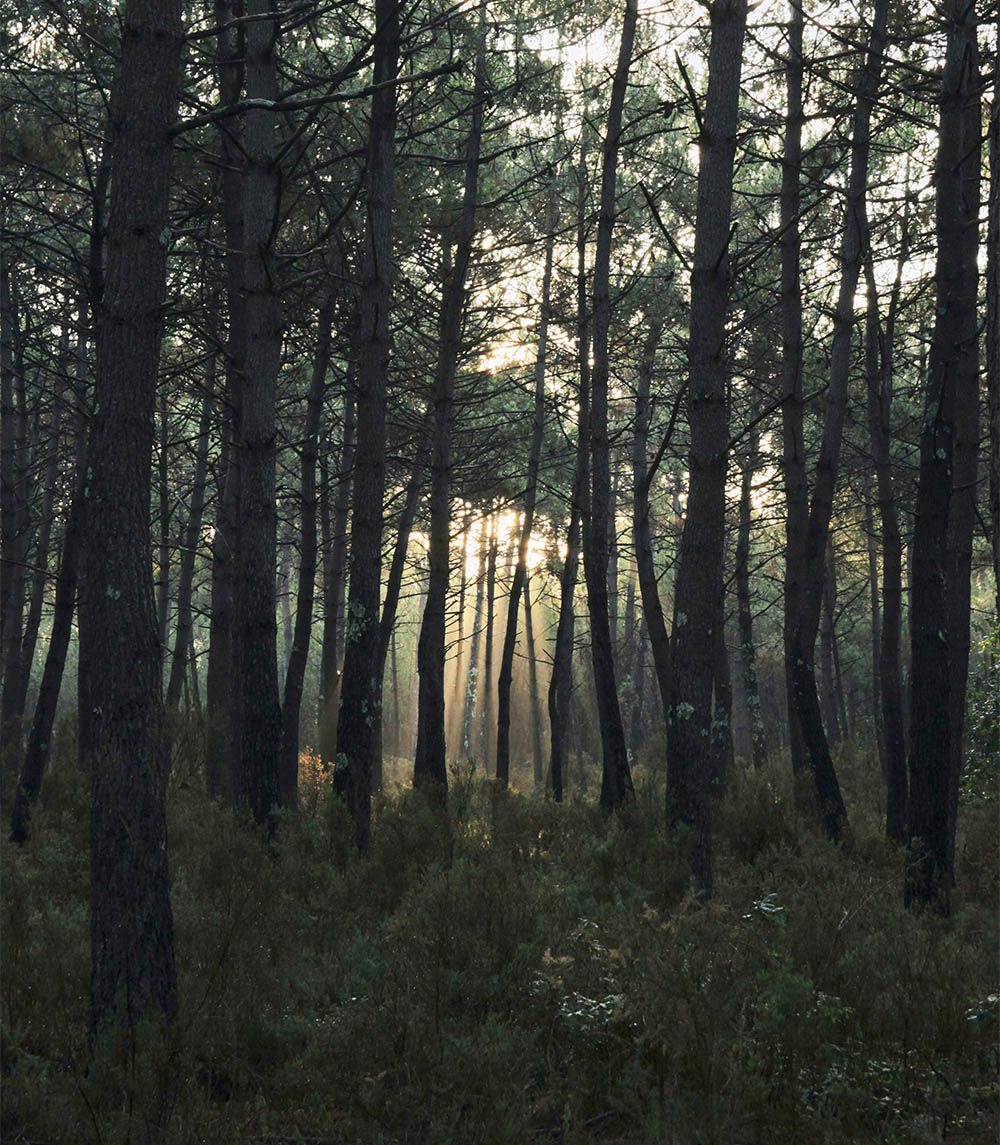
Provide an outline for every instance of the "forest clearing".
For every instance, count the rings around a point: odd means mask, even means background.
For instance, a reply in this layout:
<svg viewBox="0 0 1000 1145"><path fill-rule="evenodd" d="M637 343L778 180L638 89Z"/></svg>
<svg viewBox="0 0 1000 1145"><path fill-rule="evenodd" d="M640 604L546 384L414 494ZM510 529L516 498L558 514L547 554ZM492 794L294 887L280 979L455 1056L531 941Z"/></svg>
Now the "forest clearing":
<svg viewBox="0 0 1000 1145"><path fill-rule="evenodd" d="M1000 63L997 0L599 0L586 6L555 0L12 0L0 46L3 127L0 265L0 814L2 818L1 1139L24 1145L651 1143L685 1145L995 1142L1000 1126Z"/></svg>

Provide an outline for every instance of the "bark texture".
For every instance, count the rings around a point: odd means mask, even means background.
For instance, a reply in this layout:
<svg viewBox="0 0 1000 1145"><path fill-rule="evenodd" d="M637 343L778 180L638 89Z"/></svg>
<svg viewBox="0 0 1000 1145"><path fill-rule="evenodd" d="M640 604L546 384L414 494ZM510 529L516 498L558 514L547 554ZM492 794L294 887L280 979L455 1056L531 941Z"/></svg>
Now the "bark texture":
<svg viewBox="0 0 1000 1145"><path fill-rule="evenodd" d="M977 268L980 177L980 100L978 82L975 5L967 0L953 0L946 10L947 42L941 95L936 173L937 305L930 355L925 410L920 441L920 460L913 545L911 604L911 739L909 763L910 795L908 833L910 852L903 895L908 905L925 904L947 913L950 908L953 772L961 729L955 718L957 676L952 654L962 655L961 633L950 631L956 619L956 599L963 599L968 586L959 582L965 574L947 550L955 528L963 527L962 489L954 506L960 521L952 523L953 482L965 469L959 442L966 432L968 390L978 391Z"/></svg>
<svg viewBox="0 0 1000 1145"><path fill-rule="evenodd" d="M676 574L668 744L668 795L670 820L693 828L692 873L699 894L707 899L712 893L711 824L709 798L712 775L713 686L716 680L716 657L722 619L725 494L728 443L727 368L725 334L730 288L730 221L743 44L747 11L746 0L717 0L712 6L708 82L701 134L694 258L691 276L691 312L688 351L688 416L690 435L688 499Z"/></svg>
<svg viewBox="0 0 1000 1145"><path fill-rule="evenodd" d="M340 691L335 778L336 793L346 800L353 822L358 850L366 854L369 845L372 755L380 704L379 669L379 621L382 557L382 521L385 484L385 414L389 359L389 316L392 292L392 212L395 158L396 90L393 83L398 69L400 28L398 0L377 0L375 8L374 80L379 86L372 97L367 179L367 210L362 294L359 306L359 335L357 451L353 486L349 563L350 579L347 609L344 665Z"/></svg>
<svg viewBox="0 0 1000 1145"><path fill-rule="evenodd" d="M172 917L169 891L165 805L169 752L160 717L161 660L151 568L149 501L157 376L165 289L168 211L172 149L170 132L175 122L181 45L181 14L178 0L128 0L124 12L121 68L111 125L113 169L108 228L106 280L98 328L95 398L85 484L86 516L80 620L80 676L87 684L81 695L80 754L92 773L91 864L92 1021L95 1028L113 1020L131 1025L143 1017L172 1016L177 1006Z"/></svg>

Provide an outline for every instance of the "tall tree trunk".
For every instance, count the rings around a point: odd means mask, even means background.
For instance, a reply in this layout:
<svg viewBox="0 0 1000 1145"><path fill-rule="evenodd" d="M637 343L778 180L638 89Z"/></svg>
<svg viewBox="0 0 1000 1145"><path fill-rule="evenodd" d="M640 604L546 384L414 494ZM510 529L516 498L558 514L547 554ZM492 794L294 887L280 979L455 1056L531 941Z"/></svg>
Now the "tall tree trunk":
<svg viewBox="0 0 1000 1145"><path fill-rule="evenodd" d="M534 521L545 414L545 381L553 255L557 217L554 181L549 202L534 379L533 421L525 488L523 516L515 569L510 592L505 635L498 684L498 710L496 778L503 787L509 783L509 751L511 692L520 598L527 585L527 558ZM529 655L534 666L534 649L529 647ZM534 765L540 769L541 761L539 757Z"/></svg>
<svg viewBox="0 0 1000 1145"><path fill-rule="evenodd" d="M957 671L963 653L960 633L951 626L969 622L958 614L967 588L958 561L950 560L949 545L964 526L963 490L954 488L966 475L961 441L969 430L967 406L978 394L977 269L981 131L975 5L967 0L952 0L947 9L947 45L941 92L938 151L935 175L937 256L935 325L931 344L925 412L920 441L920 462L912 556L911 605L911 718L909 836L911 858L906 871L904 898L908 905L927 904L947 913L950 907L953 770L962 729L953 718L960 702L964 703L964 682Z"/></svg>
<svg viewBox="0 0 1000 1145"><path fill-rule="evenodd" d="M649 489L655 470L648 467L648 433L651 414L650 391L656 351L662 332L662 321L652 323L644 348L638 376L632 459L633 481L633 534L643 613L652 652L663 717L666 723L670 702L670 643L659 593L653 553L649 497Z"/></svg>
<svg viewBox="0 0 1000 1145"><path fill-rule="evenodd" d="M27 840L31 810L38 797L50 753L53 727L72 630L72 623L76 602L79 561L83 530L84 505L85 441L81 436L74 491L63 539L60 564L56 582L52 624L46 658L14 803L10 839L20 845Z"/></svg>
<svg viewBox="0 0 1000 1145"><path fill-rule="evenodd" d="M462 729L462 755L465 760L474 760L476 748L473 732L473 722L478 700L480 650L486 580L485 573L488 527L488 519L484 517L480 527L477 561L477 582L471 643L464 701Z"/></svg>
<svg viewBox="0 0 1000 1145"><path fill-rule="evenodd" d="M831 748L835 747L843 737L838 714L834 658L835 654L835 628L836 584L832 546L828 546L827 572L822 587L822 610L819 636L820 642L820 704L827 740Z"/></svg>
<svg viewBox="0 0 1000 1145"><path fill-rule="evenodd" d="M131 1025L145 1017L175 1014L177 1003L172 917L169 889L165 802L169 756L160 721L162 660L157 633L150 542L150 495L157 375L163 323L170 174L182 39L180 4L175 0L127 0L112 133L113 175L107 239L106 283L98 328L95 397L84 494L88 508L83 543L84 590L80 610L79 672L86 683L80 730L81 759L91 767L91 997L94 1029L113 1019Z"/></svg>
<svg viewBox="0 0 1000 1145"><path fill-rule="evenodd" d="M338 478L332 526L329 522L329 500L327 496L327 534L324 538L324 617L322 637L320 679L319 744L320 757L324 766L333 767L336 753L340 676L341 637L344 631L344 593L347 568L348 520L352 487L352 476L355 460L356 405L353 394L345 391L343 425Z"/></svg>
<svg viewBox="0 0 1000 1145"><path fill-rule="evenodd" d="M377 717L372 747L373 786L375 790L381 789L382 780L382 743L381 700L387 652L394 630L409 543L420 502L432 436L434 410L431 404L425 413L418 445L397 526L395 542L386 583L379 626L379 643L376 682L378 697ZM424 612L422 604L417 614Z"/></svg>
<svg viewBox="0 0 1000 1145"><path fill-rule="evenodd" d="M71 641L73 617L77 601L77 586L84 519L84 496L87 448L87 422L83 411L86 387L88 320L88 298L81 293L78 310L75 358L77 416L76 421L76 455L71 499L62 541L48 649L16 793L12 818L11 840L20 845L28 839L30 811L38 797L50 753L52 734L68 649Z"/></svg>
<svg viewBox="0 0 1000 1145"><path fill-rule="evenodd" d="M499 515L497 511L492 517L486 564L486 602L487 612L483 666L481 681L481 703L479 717L479 756L483 761L487 774L489 773L490 747L489 727L492 722L493 696L494 631L496 595L496 572L498 556L498 527Z"/></svg>
<svg viewBox="0 0 1000 1145"><path fill-rule="evenodd" d="M577 398L578 411L576 451L567 537L567 553L560 576L560 600L550 682L547 700L550 726L550 755L549 780L555 802L562 802L568 750L567 730L572 728L572 662L575 622L574 600L581 549L583 519L589 515L590 381L590 324L587 283L587 198L588 178L586 136L584 123L577 171L576 228L576 283L577 323L576 352L579 375Z"/></svg>
<svg viewBox="0 0 1000 1145"><path fill-rule="evenodd" d="M206 496L207 470L211 426L215 405L215 378L217 354L211 349L206 363L205 388L200 416L189 512L186 525L177 587L177 622L166 696L166 705L176 707L181 701L187 669L193 653L193 625L192 600L195 565L200 541Z"/></svg>
<svg viewBox="0 0 1000 1145"><path fill-rule="evenodd" d="M646 716L645 711L646 680L647 674L647 656L649 644L648 628L644 617L640 617L639 628L638 645L635 662L635 699L631 715L630 744L633 758L637 758L644 745Z"/></svg>
<svg viewBox="0 0 1000 1145"><path fill-rule="evenodd" d="M209 649L206 679L206 706L210 721L206 758L206 781L210 796L235 798L231 762L238 729L234 635L236 577L239 554L239 509L243 452L238 443L246 344L246 318L243 285L244 240L241 179L243 116L234 114L222 122L219 137L221 159L222 217L225 236L226 305L228 325L225 356L225 399L222 404L221 445L222 464L218 492L212 553ZM244 68L240 0L214 0L214 16L217 27L216 58L220 106L237 105L242 92Z"/></svg>
<svg viewBox="0 0 1000 1145"><path fill-rule="evenodd" d="M165 662L169 643L170 601L170 527L171 521L169 447L169 411L165 393L159 393L159 439L157 455L158 542L157 577L157 624L162 658Z"/></svg>
<svg viewBox="0 0 1000 1145"><path fill-rule="evenodd" d="M470 128L466 143L464 189L453 264L448 270L442 301L439 350L434 383L435 428L431 470L428 589L418 644L419 699L417 743L414 764L414 784L443 793L447 787L444 686L446 607L450 570L451 472L451 424L453 415L454 385L461 344L461 329L466 293L466 283L475 233L479 165L486 87L485 30L480 28Z"/></svg>
<svg viewBox="0 0 1000 1145"><path fill-rule="evenodd" d="M759 769L766 762L767 754L766 734L762 716L756 661L750 586L749 563L752 517L752 481L758 450L758 435L756 430L751 433L746 455L742 461L735 577L740 645L740 659L749 725L753 766Z"/></svg>
<svg viewBox="0 0 1000 1145"><path fill-rule="evenodd" d="M841 274L833 324L825 421L803 547L800 585L790 638L792 700L804 741L806 760L812 773L817 815L826 836L836 842L841 840L847 823L847 815L823 726L815 675L815 644L820 621L829 530L846 412L854 325L854 302L860 273L869 242L869 229L866 202L871 115L879 86L886 35L888 0L875 0L870 38L857 87L857 102L853 119L846 210L840 253Z"/></svg>
<svg viewBox="0 0 1000 1145"><path fill-rule="evenodd" d="M806 769L805 745L797 710L792 666L795 653L793 640L804 578L805 541L809 514L809 493L804 440L803 349L803 313L800 276L801 246L799 219L801 212L801 143L804 118L802 96L803 74L803 0L790 0L785 71L787 103L784 132L780 211L782 362L782 408L784 485L786 505L785 562L783 601L783 633L785 694L792 767L797 777Z"/></svg>
<svg viewBox="0 0 1000 1145"><path fill-rule="evenodd" d="M608 413L610 298L610 264L615 211L616 181L624 103L639 10L637 0L626 0L621 42L613 83L602 155L601 193L594 266L593 307L593 366L591 378L590 426L591 440L591 502L589 519L584 520L585 575L602 747L602 781L600 801L605 810L619 807L633 792L618 695L608 603L609 531L613 507L611 503Z"/></svg>
<svg viewBox="0 0 1000 1145"><path fill-rule="evenodd" d="M380 703L379 682L382 521L385 485L385 429L386 391L389 367L389 314L392 298L392 220L395 155L396 87L400 33L398 0L376 0L373 77L376 88L372 97L367 170L367 211L362 293L359 306L358 424L357 450L353 488L348 612L351 622L347 630L339 702L335 780L336 793L347 800L359 852L366 853L369 845L372 754Z"/></svg>
<svg viewBox="0 0 1000 1145"><path fill-rule="evenodd" d="M997 615L1000 616L1000 50L995 55L993 95L989 127L990 180L988 209L986 311L987 380L989 415L989 494L992 531L992 549Z"/></svg>
<svg viewBox="0 0 1000 1145"><path fill-rule="evenodd" d="M4 478L2 573L3 610L1 615L0 667L3 681L3 694L0 703L0 733L20 747L22 740L18 702L24 670L22 656L26 576L31 537L28 425L23 337L19 331L19 303L9 275L4 273L0 285L4 334L0 348L0 375L4 380L3 422ZM6 800L11 778L8 765L4 767L3 789Z"/></svg>
<svg viewBox="0 0 1000 1145"><path fill-rule="evenodd" d="M709 798L712 766L711 733L718 633L723 613L723 566L725 531L725 492L728 440L726 327L731 277L728 253L742 55L747 9L746 0L716 0L712 8L707 93L701 131L694 260L691 276L688 401L690 485L676 577L668 740L668 796L671 821L693 827L692 872L698 893L707 899L712 894L712 854Z"/></svg>
<svg viewBox="0 0 1000 1145"><path fill-rule="evenodd" d="M542 790L545 776L543 761L542 736L542 717L537 668L537 662L530 590L530 578L525 578L524 590L525 626L528 655L529 688L532 718L533 778L535 789Z"/></svg>
<svg viewBox="0 0 1000 1145"><path fill-rule="evenodd" d="M879 693L877 702L884 745L884 768L887 801L886 830L888 837L899 843L905 842L905 820L907 797L907 782L901 654L902 632L902 573L903 549L891 465L891 409L896 316L898 310L903 272L909 246L908 210L904 219L900 253L884 328L880 328L877 287L871 262L866 263L868 302L866 325L866 370L868 385L868 414L882 541L882 606L877 674Z"/></svg>
<svg viewBox="0 0 1000 1145"><path fill-rule="evenodd" d="M334 296L332 292L319 310L315 348L300 458L301 531L299 576L293 641L285 678L279 758L278 797L283 806L294 807L297 799L299 728L302 694L311 638L317 553L317 519L316 468L320 424L330 352Z"/></svg>
<svg viewBox="0 0 1000 1145"><path fill-rule="evenodd" d="M234 657L238 720L233 729L232 755L236 803L249 807L256 822L270 824L278 790L278 758L281 729L281 713L278 686L275 573L277 548L276 474L276 384L280 364L283 320L274 243L280 211L280 183L276 157L277 115L267 106L252 108L245 113L242 146L246 158L242 175L243 239L243 297L246 337L238 442L241 459L237 564L234 604ZM276 50L279 29L271 0L247 0L244 38L247 99L274 102L278 94Z"/></svg>
<svg viewBox="0 0 1000 1145"><path fill-rule="evenodd" d="M0 717L0 728L12 723L20 740L20 730L26 714L27 696L49 575L51 536L59 472L60 440L63 399L62 387L58 386L54 396L47 460L43 481L42 501L40 506L38 532L31 560L33 567L27 598L28 608L24 623L16 676L4 681L4 717ZM68 347L68 324L63 343Z"/></svg>

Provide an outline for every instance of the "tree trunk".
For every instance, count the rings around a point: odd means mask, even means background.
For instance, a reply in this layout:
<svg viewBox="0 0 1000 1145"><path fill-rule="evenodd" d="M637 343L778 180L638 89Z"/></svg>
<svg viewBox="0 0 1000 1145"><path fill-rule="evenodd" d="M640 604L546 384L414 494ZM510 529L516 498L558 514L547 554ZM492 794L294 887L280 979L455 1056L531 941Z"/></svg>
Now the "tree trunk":
<svg viewBox="0 0 1000 1145"><path fill-rule="evenodd" d="M335 778L336 792L347 800L359 852L366 853L369 845L372 754L380 703L379 681L382 520L385 485L385 417L389 354L389 314L392 298L392 218L395 156L396 90L400 32L398 0L376 0L373 77L377 87L372 97L367 170L367 210L362 293L359 306L358 429L350 543L350 578L344 663L340 689Z"/></svg>
<svg viewBox="0 0 1000 1145"><path fill-rule="evenodd" d="M542 790L544 782L544 773L541 724L542 719L532 612L532 605L530 593L530 578L526 578L524 584L525 627L528 655L529 688L532 718L533 777L535 789Z"/></svg>
<svg viewBox="0 0 1000 1145"><path fill-rule="evenodd" d="M591 499L589 519L584 520L585 575L602 747L602 767L601 806L606 809L618 808L633 792L618 694L608 600L609 534L613 509L611 502L608 412L610 297L610 264L615 211L616 179L624 103L639 10L637 0L627 0L618 59L613 81L602 155L601 195L594 266L593 307L593 361L590 410L591 457Z"/></svg>
<svg viewBox="0 0 1000 1145"><path fill-rule="evenodd" d="M486 566L486 591L487 613L482 679L479 730L479 756L483 761L487 774L489 773L490 747L489 728L492 722L493 690L494 630L496 593L496 570L498 555L498 514L494 514L492 520Z"/></svg>
<svg viewBox="0 0 1000 1145"><path fill-rule="evenodd" d="M171 519L169 461L169 416L166 395L162 391L159 396L159 438L157 460L158 536L157 583L157 624L162 658L165 663L169 642L170 602L170 529Z"/></svg>
<svg viewBox="0 0 1000 1145"><path fill-rule="evenodd" d="M205 389L200 417L189 513L185 531L177 589L177 623L166 697L167 706L177 707L181 701L187 669L193 653L193 629L192 598L195 566L200 540L206 496L206 485L210 430L215 404L215 377L217 354L211 350L206 364Z"/></svg>
<svg viewBox="0 0 1000 1145"><path fill-rule="evenodd" d="M16 677L4 682L4 708L9 712L0 725L5 726L14 718L19 741L21 726L26 714L27 695L45 600L45 591L49 576L51 537L59 472L60 438L62 415L63 394L61 385L55 393L48 449L48 458L44 476L37 537L32 558L33 569L28 596L28 606L18 659L19 667Z"/></svg>
<svg viewBox="0 0 1000 1145"><path fill-rule="evenodd" d="M150 492L158 363L163 326L170 175L182 39L180 4L175 0L126 0L119 80L112 123L113 152L105 288L98 328L95 394L84 494L88 508L83 543L83 586L80 613L79 673L87 683L81 707L80 749L92 773L91 866L92 1027L114 1020L132 1025L144 1017L175 1014L177 997L168 870L165 801L169 756L161 722L161 667L150 548Z"/></svg>
<svg viewBox="0 0 1000 1145"><path fill-rule="evenodd" d="M433 427L433 406L429 406L425 413L418 446L397 526L396 538L386 584L379 627L379 645L376 684L378 692L378 705L372 759L374 789L380 789L382 782L381 700L387 651L394 631L408 548L422 492ZM422 604L417 614L422 614Z"/></svg>
<svg viewBox="0 0 1000 1145"><path fill-rule="evenodd" d="M801 212L801 141L804 118L802 98L803 70L803 0L790 0L785 72L787 97L780 199L783 466L786 507L785 566L783 601L783 638L787 718L792 767L797 777L806 767L805 746L797 709L792 668L795 654L793 638L804 579L805 539L808 525L809 495L804 439L803 351L803 313L800 276L801 246L799 219Z"/></svg>
<svg viewBox="0 0 1000 1145"><path fill-rule="evenodd" d="M509 751L511 690L520 598L527 585L527 558L534 521L545 414L545 378L554 244L557 219L555 187L553 183L549 202L536 358L535 362L533 420L524 498L524 508L515 569L510 592L505 635L498 684L498 709L496 778L505 787L509 781ZM528 649L534 671L534 649ZM540 755L535 762L536 769L542 769Z"/></svg>
<svg viewBox="0 0 1000 1145"><path fill-rule="evenodd" d="M10 839L20 845L28 839L30 813L39 793L50 753L53 728L66 659L72 633L72 623L76 602L79 559L83 528L84 505L85 441L81 438L74 491L63 539L61 557L56 583L52 623L44 669L34 712L14 803Z"/></svg>
<svg viewBox="0 0 1000 1145"><path fill-rule="evenodd" d="M855 298L860 271L870 241L866 199L872 110L878 93L886 34L888 0L875 0L869 43L858 82L857 101L853 119L846 211L840 254L841 276L834 318L824 428L801 557L800 581L790 640L792 698L814 783L817 815L827 837L839 843L847 823L847 815L823 726L815 679L815 643L820 621L829 530L837 476L850 377Z"/></svg>
<svg viewBox="0 0 1000 1145"><path fill-rule="evenodd" d="M466 293L466 283L475 233L479 161L482 136L486 82L485 41L484 29L480 29L470 129L466 144L464 190L453 265L448 269L442 302L439 351L434 384L435 425L431 472L428 587L418 646L419 701L417 743L414 764L414 786L437 790L439 796L447 790L444 686L446 607L450 570L451 469L451 424L453 415L454 385L461 344L461 329Z"/></svg>
<svg viewBox="0 0 1000 1145"><path fill-rule="evenodd" d="M243 238L243 298L246 338L238 439L241 462L237 564L234 603L234 652L237 722L233 729L233 786L236 803L248 807L257 822L272 825L272 812L278 795L278 755L282 727L278 686L275 570L277 549L276 467L276 382L280 364L283 320L274 245L279 215L279 173L276 163L276 114L268 107L245 111L242 147L246 158L242 175ZM246 90L248 99L274 101L278 97L276 43L279 32L271 0L249 0L246 6L245 47Z"/></svg>
<svg viewBox="0 0 1000 1145"><path fill-rule="evenodd" d="M698 894L708 899L712 892L712 855L709 798L712 767L711 737L718 640L723 611L723 566L725 531L725 492L728 440L726 329L731 274L728 254L742 56L747 0L716 0L712 10L707 92L701 133L694 257L691 281L688 399L690 485L676 574L668 738L668 796L671 821L693 827L692 872Z"/></svg>
<svg viewBox="0 0 1000 1145"><path fill-rule="evenodd" d="M232 766L238 729L234 635L236 576L239 553L239 512L243 452L238 443L246 343L246 319L243 286L244 241L241 179L243 115L232 115L222 123L219 135L221 162L222 212L226 246L225 267L228 328L225 356L225 400L222 406L221 449L222 460L212 552L211 591L208 664L206 678L206 707L210 720L206 759L206 781L210 796L234 799ZM220 31L217 37L216 54L220 107L238 103L242 90L244 65L241 32L235 22L240 11L235 0L214 0L214 19Z"/></svg>
<svg viewBox="0 0 1000 1145"><path fill-rule="evenodd" d="M759 769L767 761L767 743L761 708L754 642L749 570L752 514L752 486L754 469L758 451L758 433L752 431L746 454L742 461L735 577L740 645L740 658L749 724L753 767Z"/></svg>
<svg viewBox="0 0 1000 1145"><path fill-rule="evenodd" d="M576 350L579 375L577 398L578 412L576 452L567 537L567 554L560 576L560 602L548 697L550 732L550 757L549 780L555 802L562 802L568 752L567 729L572 728L572 662L575 622L574 600L580 558L582 520L589 515L590 375L590 326L588 304L586 260L588 238L587 215L587 159L586 134L582 136L577 174L576 233L577 266L576 270L577 334Z"/></svg>
<svg viewBox="0 0 1000 1145"><path fill-rule="evenodd" d="M986 313L987 379L989 415L989 494L992 531L992 550L997 614L1000 618L1000 50L995 55L993 97L989 128L990 179L988 211Z"/></svg>
<svg viewBox="0 0 1000 1145"><path fill-rule="evenodd" d="M472 634L464 702L462 730L462 751L464 760L474 760L476 751L473 733L473 722L477 707L478 694L480 650L486 578L485 573L488 526L488 518L481 521L477 561L477 581Z"/></svg>
<svg viewBox="0 0 1000 1145"><path fill-rule="evenodd" d="M298 589L293 640L285 679L278 772L278 797L282 806L294 807L297 799L299 741L299 725L303 687L311 639L317 552L317 521L316 464L320 425L329 359L334 298L331 293L319 311L315 348L300 459L301 532Z"/></svg>
<svg viewBox="0 0 1000 1145"><path fill-rule="evenodd" d="M655 471L648 467L648 432L651 414L650 389L656 351L662 332L662 322L654 322L649 331L639 368L634 429L632 466L633 470L633 534L643 613L652 653L664 721L666 723L670 702L670 643L659 593L653 553L649 497L649 488Z"/></svg>
<svg viewBox="0 0 1000 1145"><path fill-rule="evenodd" d="M962 472L961 445L956 465L956 439L967 434L967 390L978 393L977 270L980 161L980 98L978 86L975 5L964 0L953 0L948 9L946 57L942 82L938 151L936 169L937 304L927 383L925 414L920 439L920 460L912 557L911 602L911 743L909 763L910 793L908 835L912 855L906 871L904 898L907 905L928 904L947 914L950 908L952 800L955 742L962 734L953 717L965 694L953 695L953 687L961 685L952 656L961 656L960 640L953 646L950 625L958 621L958 605L968 586L955 582L956 564L949 559L948 544L962 526L961 490L955 500L959 521L951 524L954 481Z"/></svg>
<svg viewBox="0 0 1000 1145"><path fill-rule="evenodd" d="M831 748L835 747L843 737L841 724L838 715L835 670L835 626L836 586L834 560L832 546L828 546L828 562L822 590L822 609L820 629L820 700L823 722L828 742Z"/></svg>
<svg viewBox="0 0 1000 1145"><path fill-rule="evenodd" d="M344 597L348 535L348 522L355 457L356 404L353 394L344 392L344 416L339 469L332 527L329 522L329 509L327 496L327 534L324 538L324 609L320 677L319 754L324 767L331 767L335 764L339 699L341 640L344 629Z"/></svg>

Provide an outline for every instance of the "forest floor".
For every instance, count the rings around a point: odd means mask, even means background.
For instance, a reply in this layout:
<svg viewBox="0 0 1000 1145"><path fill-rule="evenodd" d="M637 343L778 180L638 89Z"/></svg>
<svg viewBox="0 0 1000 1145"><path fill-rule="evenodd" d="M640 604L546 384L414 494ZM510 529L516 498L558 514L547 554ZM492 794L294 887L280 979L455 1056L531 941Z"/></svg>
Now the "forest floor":
<svg viewBox="0 0 1000 1145"><path fill-rule="evenodd" d="M180 995L180 1015L168 1029L140 1028L132 1038L88 1044L88 818L86 777L58 758L24 850L3 844L2 1141L12 1143L431 1143L616 1142L734 1145L757 1143L996 1142L998 1116L998 843L996 790L960 811L956 901L950 918L906 911L902 905L903 855L884 839L879 814L881 782L872 752L849 748L838 759L853 828L849 849L836 851L796 815L787 764L779 760L759 774L738 766L715 816L715 898L699 906L688 889L685 835L665 829L662 773L637 768L637 799L624 813L606 819L579 790L561 807L529 794L502 793L467 769L454 773L445 814L398 785L376 802L371 857L358 861L324 778L304 766L301 811L281 821L277 851L204 798L194 758L175 761L170 800L171 863Z"/></svg>

